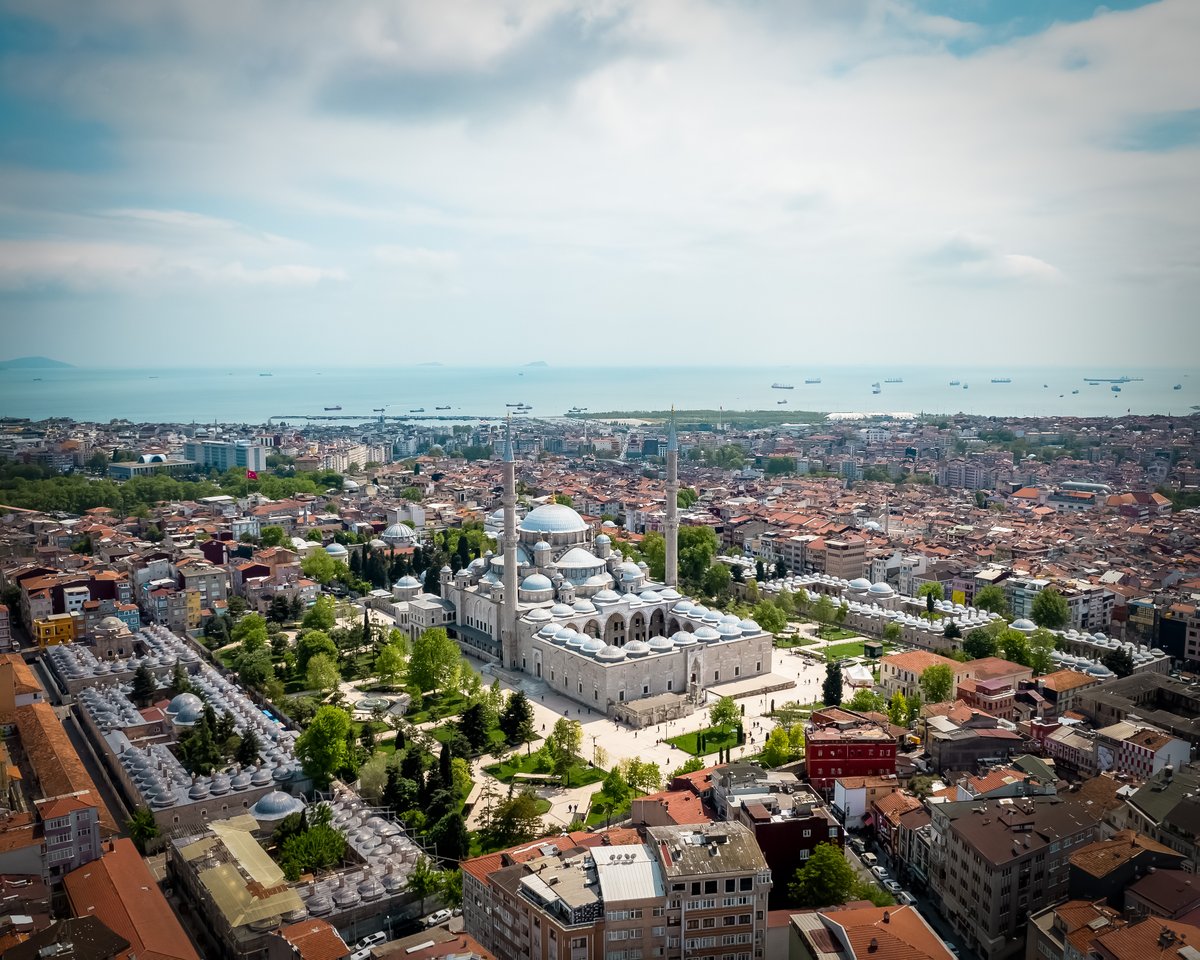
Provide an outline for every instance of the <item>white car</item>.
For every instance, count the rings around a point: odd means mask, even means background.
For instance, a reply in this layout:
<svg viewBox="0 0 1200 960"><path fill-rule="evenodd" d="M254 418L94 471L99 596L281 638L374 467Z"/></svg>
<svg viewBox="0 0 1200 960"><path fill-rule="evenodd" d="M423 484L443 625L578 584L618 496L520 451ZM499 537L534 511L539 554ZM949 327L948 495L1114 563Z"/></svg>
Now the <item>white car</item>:
<svg viewBox="0 0 1200 960"><path fill-rule="evenodd" d="M881 881L888 880L889 876L887 869L882 866L875 866L871 868L871 872Z"/></svg>
<svg viewBox="0 0 1200 960"><path fill-rule="evenodd" d="M894 880L885 880L881 883L885 890L894 895L898 894L903 891L900 884Z"/></svg>
<svg viewBox="0 0 1200 960"><path fill-rule="evenodd" d="M427 928L436 926L449 920L452 915L449 910L443 909L437 911L424 919L424 924Z"/></svg>

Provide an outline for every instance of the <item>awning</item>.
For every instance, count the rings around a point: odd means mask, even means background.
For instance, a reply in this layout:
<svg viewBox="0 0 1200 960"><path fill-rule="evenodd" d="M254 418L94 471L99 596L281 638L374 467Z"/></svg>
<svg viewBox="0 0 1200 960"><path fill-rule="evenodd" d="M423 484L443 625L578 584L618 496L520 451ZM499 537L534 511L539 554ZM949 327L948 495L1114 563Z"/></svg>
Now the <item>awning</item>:
<svg viewBox="0 0 1200 960"><path fill-rule="evenodd" d="M866 826L871 826L873 823L873 814L867 812L863 817L863 824Z"/></svg>

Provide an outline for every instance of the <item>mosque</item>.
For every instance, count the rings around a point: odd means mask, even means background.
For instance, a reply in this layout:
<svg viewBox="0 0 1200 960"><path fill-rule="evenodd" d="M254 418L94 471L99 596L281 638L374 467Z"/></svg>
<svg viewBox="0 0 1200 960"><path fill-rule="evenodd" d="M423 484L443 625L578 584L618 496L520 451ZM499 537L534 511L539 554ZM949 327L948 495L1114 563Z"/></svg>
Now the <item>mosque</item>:
<svg viewBox="0 0 1200 960"><path fill-rule="evenodd" d="M447 566L441 572L441 598L445 626L467 651L544 682L550 689L595 710L639 726L685 715L705 699L707 687L771 673L773 641L755 622L709 610L677 592L678 544L678 443L673 423L668 436L665 527L666 557L664 583L652 581L646 566L624 558L604 533L594 536L586 521L569 506L550 503L533 508L518 522L514 456L508 437L503 452L502 529L496 531L501 553L480 557L454 575Z"/></svg>

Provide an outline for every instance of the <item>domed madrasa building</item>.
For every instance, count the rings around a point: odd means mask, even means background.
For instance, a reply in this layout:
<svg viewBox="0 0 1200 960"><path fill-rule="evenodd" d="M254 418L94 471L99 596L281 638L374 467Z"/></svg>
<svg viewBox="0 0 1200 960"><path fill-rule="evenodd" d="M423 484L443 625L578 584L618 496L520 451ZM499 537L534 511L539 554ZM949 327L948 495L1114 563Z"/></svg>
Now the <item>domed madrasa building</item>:
<svg viewBox="0 0 1200 960"><path fill-rule="evenodd" d="M497 533L500 552L477 559L454 575L447 567L441 571L441 598L427 598L442 604L446 628L468 652L544 682L551 689L599 711L640 726L687 714L710 686L771 673L773 641L754 621L723 618L682 596L676 589L678 559L678 445L673 424L668 438L666 498L666 571L663 583L651 580L647 566L624 559L604 532L597 535L574 509L554 502L535 507L518 521L514 457L508 440L503 451L504 489Z"/></svg>

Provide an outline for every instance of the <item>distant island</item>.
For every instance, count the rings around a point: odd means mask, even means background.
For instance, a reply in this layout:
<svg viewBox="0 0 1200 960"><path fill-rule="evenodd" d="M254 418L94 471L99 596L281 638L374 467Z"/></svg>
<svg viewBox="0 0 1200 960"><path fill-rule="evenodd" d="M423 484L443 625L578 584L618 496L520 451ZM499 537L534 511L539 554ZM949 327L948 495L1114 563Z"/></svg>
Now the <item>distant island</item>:
<svg viewBox="0 0 1200 960"><path fill-rule="evenodd" d="M0 361L0 370L9 369L39 369L72 368L72 364L40 356L29 356Z"/></svg>
<svg viewBox="0 0 1200 960"><path fill-rule="evenodd" d="M548 363L543 360L538 360L540 361L535 361L524 364L525 367L547 367Z"/></svg>

